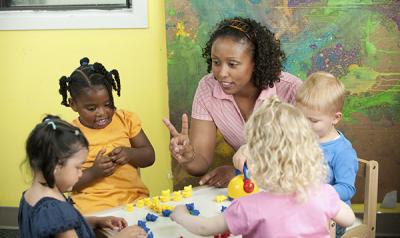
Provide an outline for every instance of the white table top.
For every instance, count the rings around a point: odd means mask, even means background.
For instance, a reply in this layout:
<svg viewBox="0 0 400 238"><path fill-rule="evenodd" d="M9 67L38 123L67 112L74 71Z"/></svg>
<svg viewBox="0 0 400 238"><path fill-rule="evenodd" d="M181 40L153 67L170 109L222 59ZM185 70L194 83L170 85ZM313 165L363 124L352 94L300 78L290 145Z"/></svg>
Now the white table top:
<svg viewBox="0 0 400 238"><path fill-rule="evenodd" d="M90 214L90 215L101 216L116 216L125 218L129 225L135 225L140 220L146 221L146 215L149 213L159 216L155 222L146 222L146 226L153 232L154 238L169 237L174 238L178 238L181 236L185 238L191 238L200 237L189 232L175 222L171 221L169 217L164 217L160 214L157 214L147 207L139 208L135 206L133 211L129 212L125 210L125 206L118 207ZM227 207L231 203L228 200L220 203L215 202L215 197L218 195L223 195L227 196L227 188L219 188L221 189L210 187L202 186L193 189L193 196L190 198L184 198L178 202L173 201L165 203L165 204L174 206L180 204L194 203L195 209L200 210L200 216L211 217L221 213L221 207L223 206ZM112 235L114 231L106 230L106 235ZM240 236L235 236L231 235L230 237L242 237Z"/></svg>

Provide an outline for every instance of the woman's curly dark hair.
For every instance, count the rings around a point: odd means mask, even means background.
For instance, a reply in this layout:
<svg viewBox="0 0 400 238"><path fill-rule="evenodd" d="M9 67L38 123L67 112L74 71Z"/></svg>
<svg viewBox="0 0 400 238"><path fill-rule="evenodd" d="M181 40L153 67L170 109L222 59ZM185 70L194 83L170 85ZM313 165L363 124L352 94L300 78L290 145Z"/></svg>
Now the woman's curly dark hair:
<svg viewBox="0 0 400 238"><path fill-rule="evenodd" d="M229 36L238 41L243 40L244 39L250 43L255 65L252 77L253 82L256 87L261 90L269 87L273 87L275 82L279 82L279 77L283 68L283 62L286 58L285 54L281 49L279 40L275 38L274 34L267 27L262 25L254 20L248 18L236 17L230 19L226 19L217 24L215 30L211 33L210 37L203 50L202 56L205 58L208 65L208 72L211 72L212 66L211 51L212 45L217 38Z"/></svg>

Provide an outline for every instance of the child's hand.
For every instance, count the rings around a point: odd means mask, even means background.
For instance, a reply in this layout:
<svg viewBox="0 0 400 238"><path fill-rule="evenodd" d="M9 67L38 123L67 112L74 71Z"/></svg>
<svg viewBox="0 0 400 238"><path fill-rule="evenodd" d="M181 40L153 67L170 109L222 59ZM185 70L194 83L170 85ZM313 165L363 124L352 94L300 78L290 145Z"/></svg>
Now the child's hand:
<svg viewBox="0 0 400 238"><path fill-rule="evenodd" d="M123 147L118 147L114 149L108 154L108 155L113 162L120 165L123 165L129 162L130 158L129 154L129 150L133 148Z"/></svg>
<svg viewBox="0 0 400 238"><path fill-rule="evenodd" d="M106 216L108 217L101 217L97 222L97 227L102 228L109 228L113 230L121 230L128 226L127 222L124 218L111 216Z"/></svg>
<svg viewBox="0 0 400 238"><path fill-rule="evenodd" d="M97 155L93 165L91 168L96 177L106 177L111 175L114 173L116 166L116 165L109 157L105 156L104 157L105 150L104 148L100 150Z"/></svg>
<svg viewBox="0 0 400 238"><path fill-rule="evenodd" d="M247 159L245 156L244 151L246 146L244 145L245 146L241 146L234 155L233 157L233 161L234 167L242 172L243 172L243 168L245 163Z"/></svg>
<svg viewBox="0 0 400 238"><path fill-rule="evenodd" d="M141 228L135 225L131 226L129 226L120 231L119 233L112 237L115 238L146 238L147 236L146 232Z"/></svg>
<svg viewBox="0 0 400 238"><path fill-rule="evenodd" d="M176 205L172 213L170 215L170 219L173 221L177 222L179 225L181 222L182 216L189 213L185 205Z"/></svg>

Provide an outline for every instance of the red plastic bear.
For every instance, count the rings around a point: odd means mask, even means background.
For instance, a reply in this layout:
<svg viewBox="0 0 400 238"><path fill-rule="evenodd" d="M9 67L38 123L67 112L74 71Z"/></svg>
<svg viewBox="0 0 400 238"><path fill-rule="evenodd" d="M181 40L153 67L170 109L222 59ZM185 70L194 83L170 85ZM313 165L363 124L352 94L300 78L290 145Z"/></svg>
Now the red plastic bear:
<svg viewBox="0 0 400 238"><path fill-rule="evenodd" d="M245 179L244 182L243 188L246 193L249 193L253 192L254 188L254 183L249 179Z"/></svg>

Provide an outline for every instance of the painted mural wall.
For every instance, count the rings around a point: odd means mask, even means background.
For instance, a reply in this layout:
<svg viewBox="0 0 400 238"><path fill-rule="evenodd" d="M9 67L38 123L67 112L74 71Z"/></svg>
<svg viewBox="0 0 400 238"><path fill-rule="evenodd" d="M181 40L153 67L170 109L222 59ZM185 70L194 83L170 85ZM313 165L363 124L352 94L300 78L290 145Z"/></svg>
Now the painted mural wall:
<svg viewBox="0 0 400 238"><path fill-rule="evenodd" d="M206 72L206 62L200 55L210 32L218 21L224 18L236 16L251 17L267 25L280 40L287 57L284 69L304 80L311 73L317 71L327 71L338 77L345 85L348 92L344 112L344 118L339 127L352 142L360 158L368 160L376 160L380 163L379 186L379 201L387 191L400 190L400 33L400 1L380 0L228 0L166 0L166 23L167 35L169 96L170 116L174 124L179 127L181 113L186 112L190 114L192 101L198 82ZM197 179L189 176L172 160L175 189L189 183L196 183ZM220 137L215 156L225 158L224 163L231 163L232 148ZM361 195L357 195L355 200L360 200Z"/></svg>

